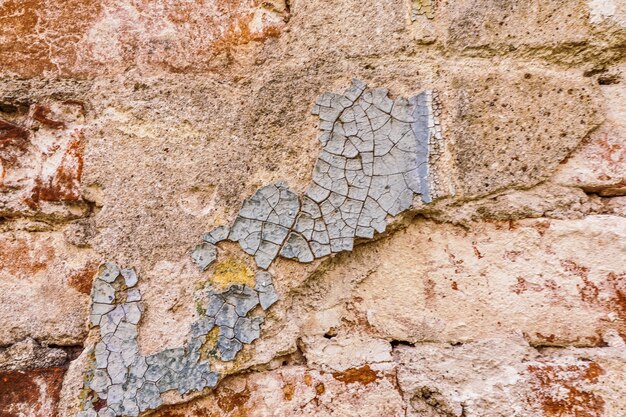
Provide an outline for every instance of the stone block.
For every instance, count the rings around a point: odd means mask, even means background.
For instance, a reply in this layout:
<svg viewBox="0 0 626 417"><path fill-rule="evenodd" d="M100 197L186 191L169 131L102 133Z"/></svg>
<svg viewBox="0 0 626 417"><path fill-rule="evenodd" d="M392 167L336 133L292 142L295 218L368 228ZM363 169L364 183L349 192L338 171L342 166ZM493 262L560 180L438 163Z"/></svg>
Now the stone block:
<svg viewBox="0 0 626 417"><path fill-rule="evenodd" d="M26 77L53 74L59 76L91 76L123 72L128 65L138 65L178 71L183 70L203 71L216 65L210 61L219 53L232 47L274 36L280 33L289 14L284 1L278 0L262 3L250 1L235 4L222 0L213 3L209 6L203 3L166 2L159 6L151 2L91 2L73 1L50 5L36 0L24 2L10 0L0 5L0 15L8 17L0 44L3 55L0 72Z"/></svg>
<svg viewBox="0 0 626 417"><path fill-rule="evenodd" d="M386 253L384 262L358 287L355 296L362 300L357 305L361 315L380 337L414 342L437 341L453 343L504 335L522 334L534 346L603 346L606 332L616 331L625 337L623 296L625 292L623 256L626 250L626 223L622 217L599 215L577 220L556 220L540 219L506 223L481 223L467 230L447 225L438 225L428 222L417 222L406 231L375 250Z"/></svg>
<svg viewBox="0 0 626 417"><path fill-rule="evenodd" d="M535 71L522 72L514 71L507 73L495 72L477 76L468 76L461 74L453 76L448 90L442 94L447 116L442 117L442 124L445 128L444 135L453 143L454 161L457 176L455 184L457 193L464 197L490 193L510 187L529 187L551 176L563 161L579 144L588 133L600 125L603 119L601 111L602 98L597 88L589 82Z"/></svg>
<svg viewBox="0 0 626 417"><path fill-rule="evenodd" d="M87 333L87 324L91 284L97 268L96 256L89 250L76 248L65 243L62 232L52 232L30 233L22 231L0 233L0 345L8 345L29 337L41 342L65 345L81 344Z"/></svg>

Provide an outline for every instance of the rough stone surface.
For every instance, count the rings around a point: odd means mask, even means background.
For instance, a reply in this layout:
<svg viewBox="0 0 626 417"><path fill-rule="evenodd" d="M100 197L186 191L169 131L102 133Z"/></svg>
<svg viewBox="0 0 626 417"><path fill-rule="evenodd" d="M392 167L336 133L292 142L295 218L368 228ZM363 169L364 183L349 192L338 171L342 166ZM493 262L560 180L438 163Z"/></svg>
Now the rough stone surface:
<svg viewBox="0 0 626 417"><path fill-rule="evenodd" d="M449 93L456 95L449 110L455 117L449 121L449 129L455 142L456 167L458 172L457 191L468 195L485 194L509 187L520 186L529 186L548 177L579 143L581 130L587 132L596 126L601 117L597 112L597 90L593 89L585 82L557 78L551 74L541 74L533 71L523 72L511 74L492 73L480 77L460 75L453 79ZM554 116L559 118L559 123L540 123L541 119L553 117L554 109L560 109Z"/></svg>
<svg viewBox="0 0 626 417"><path fill-rule="evenodd" d="M623 414L625 408L621 398L624 394L624 387L619 381L624 371L623 344L600 353L585 349L570 349L566 350L548 349L541 353L514 339L508 340L487 339L461 346L444 346L402 347L397 350L399 386L408 402L407 415L416 416L432 416L447 415L454 416L471 415L492 416L505 414L519 416L525 415L550 416L567 415L610 416Z"/></svg>
<svg viewBox="0 0 626 417"><path fill-rule="evenodd" d="M84 104L77 101L47 101L32 104L28 107L18 107L6 114L0 112L0 216L33 215L39 211L53 217L78 217L86 211L80 187L80 181L82 176L85 139L83 133L85 114Z"/></svg>
<svg viewBox="0 0 626 417"><path fill-rule="evenodd" d="M91 284L97 265L93 252L87 249L79 249L65 243L62 234L54 232L29 233L25 231L7 231L0 234L0 314L2 321L0 328L0 347L13 344L29 337L45 343L65 345L81 344L87 333L85 320L89 305L89 295Z"/></svg>
<svg viewBox="0 0 626 417"><path fill-rule="evenodd" d="M578 220L524 220L512 223L481 224L469 230L450 226L439 226L429 222L416 222L403 234L391 238L376 249L388 254L372 274L358 286L355 295L360 301L355 304L356 310L381 337L412 342L426 341L461 342L508 333L521 332L531 345L584 346L603 345L603 333L611 329L625 336L623 295L625 288L623 256L626 251L626 227L620 217L600 215ZM407 248L390 251L390 247Z"/></svg>
<svg viewBox="0 0 626 417"><path fill-rule="evenodd" d="M366 417L384 415L399 416L404 414L404 407L401 395L396 388L395 375L388 367L366 367L349 369L344 372L326 373L304 366L293 365L277 370L237 377L227 380L210 396L193 402L184 407L171 407L155 414L160 417L171 416L182 417L202 415L220 415L227 416L248 415L333 416L354 415L356 408L359 415Z"/></svg>
<svg viewBox="0 0 626 417"><path fill-rule="evenodd" d="M585 144L568 158L566 162L559 170L555 176L555 182L572 187L578 187L589 193L594 193L604 197L621 196L626 195L626 173L624 169L626 162L626 111L626 90L619 85L608 85L601 90L607 101L607 107L606 120L602 127L593 133Z"/></svg>
<svg viewBox="0 0 626 417"><path fill-rule="evenodd" d="M4 57L1 69L4 73L22 76L51 75L90 76L123 72L128 65L138 65L169 71L202 71L217 66L213 61L218 54L230 47L277 35L284 26L289 14L284 1L259 2L254 0L239 2L221 1L214 2L153 4L149 2L84 2L76 1L53 5L40 1L7 1L0 5L0 14L5 17L5 28L1 42Z"/></svg>
<svg viewBox="0 0 626 417"><path fill-rule="evenodd" d="M624 385L626 356L626 191L624 59L626 5L620 0L442 0L100 1L0 1L0 416L261 416L620 417L626 414Z"/></svg>

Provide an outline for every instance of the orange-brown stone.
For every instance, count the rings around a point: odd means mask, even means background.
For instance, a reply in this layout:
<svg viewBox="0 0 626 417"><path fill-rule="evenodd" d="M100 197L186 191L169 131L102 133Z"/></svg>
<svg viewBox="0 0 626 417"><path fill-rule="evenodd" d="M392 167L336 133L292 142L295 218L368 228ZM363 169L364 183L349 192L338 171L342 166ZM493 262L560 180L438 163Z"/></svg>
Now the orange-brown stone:
<svg viewBox="0 0 626 417"><path fill-rule="evenodd" d="M0 417L30 416L35 417L55 417L57 413L56 409L59 399L63 379L66 369L59 367L36 369L25 371L8 371L0 372Z"/></svg>
<svg viewBox="0 0 626 417"><path fill-rule="evenodd" d="M115 1L100 2L76 0L49 3L43 0L9 0L0 3L0 15L3 19L0 28L0 72L25 77L49 75L88 77L122 72L134 65L175 72L193 72L204 71L214 66L211 62L215 55L231 47L279 35L289 12L283 3L254 0L237 1L229 0L185 2Z"/></svg>
<svg viewBox="0 0 626 417"><path fill-rule="evenodd" d="M529 366L528 369L532 377L531 383L535 389L533 398L529 398L529 403L539 405L547 417L571 416L576 417L599 417L604 416L604 399L585 386L597 383L599 378L605 371L595 362L568 364L568 365L545 363Z"/></svg>

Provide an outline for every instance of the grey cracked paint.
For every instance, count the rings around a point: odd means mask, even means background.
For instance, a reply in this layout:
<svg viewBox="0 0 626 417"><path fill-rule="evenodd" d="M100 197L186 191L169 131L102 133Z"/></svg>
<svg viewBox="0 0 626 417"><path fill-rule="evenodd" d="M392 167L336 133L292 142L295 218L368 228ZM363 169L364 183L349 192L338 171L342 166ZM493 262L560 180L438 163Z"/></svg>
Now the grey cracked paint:
<svg viewBox="0 0 626 417"><path fill-rule="evenodd" d="M400 97L392 101L388 96L388 90L383 88L371 89L359 80L353 80L352 85L343 94L325 93L318 98L313 108L313 114L319 115L322 134L318 137L323 147L312 174L312 182L302 196L295 195L283 181L259 189L245 201L231 227L221 226L203 235L204 242L196 247L191 256L204 271L216 257L215 245L224 240L236 241L246 253L252 255L260 268L267 269L278 256L306 263L337 252L352 250L355 238L370 238L386 229L388 216L395 216L411 207L417 194L425 204L432 202L431 181L429 174L430 145L441 140L436 94L429 90L407 99Z"/></svg>
<svg viewBox="0 0 626 417"><path fill-rule="evenodd" d="M162 404L161 394L170 390L176 390L181 394L215 387L220 376L211 370L210 358L214 357L224 361L232 361L245 344L250 344L260 336L260 328L265 319L262 311L270 307L278 298L269 272L258 272L254 289L244 285L232 285L223 291L206 290L204 312L191 326L185 346L166 350L147 356L140 354L137 339L139 325L143 311L140 290L134 287L138 281L135 271L131 269L120 269L116 264L106 263L101 266L92 288L91 326L99 326L101 339L93 348L94 366L86 372L85 387L90 394L83 401L78 417L96 417L137 416L142 412L157 408ZM209 358L203 359L202 351L213 328L218 330L217 342L212 351L205 354ZM96 411L94 406L103 402L106 406ZM252 311L258 306L262 308L261 312Z"/></svg>
<svg viewBox="0 0 626 417"><path fill-rule="evenodd" d="M99 417L136 416L145 411L157 408L162 404L161 393L175 389L181 394L215 387L220 376L211 370L210 360L232 361L243 346L259 338L266 311L279 299L270 273L265 271L278 256L306 263L333 253L352 250L355 238L370 238L386 229L388 216L395 216L410 208L417 195L425 204L432 201L432 186L437 181L429 171L429 161L442 141L436 95L431 90L409 98L389 99L387 88L369 89L362 81L355 80L343 94L325 93L317 99L312 112L320 118L322 149L312 175L312 182L302 196L293 193L283 181L259 189L245 201L232 225L217 227L203 235L202 242L192 250L191 257L203 272L218 258L218 243L225 240L237 242L262 270L256 273L254 288L243 285L232 285L222 292L209 288L202 293L201 317L192 324L185 345L146 356L140 354L137 343L138 327L143 313L137 275L132 269L123 270L111 263L102 265L92 288L91 324L99 327L101 339L92 350L96 362L85 374L85 389L90 393L83 401L78 417ZM216 328L216 340L211 352L203 352L208 336ZM106 404L96 412L94 404Z"/></svg>

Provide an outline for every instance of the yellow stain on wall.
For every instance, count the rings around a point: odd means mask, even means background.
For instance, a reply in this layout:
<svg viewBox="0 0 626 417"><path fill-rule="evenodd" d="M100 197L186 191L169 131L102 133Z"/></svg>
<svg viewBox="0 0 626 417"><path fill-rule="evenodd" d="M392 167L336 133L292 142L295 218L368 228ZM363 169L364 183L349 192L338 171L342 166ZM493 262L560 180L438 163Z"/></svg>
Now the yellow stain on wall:
<svg viewBox="0 0 626 417"><path fill-rule="evenodd" d="M217 340L219 332L219 328L216 326L208 333L204 342L200 348L199 352L201 361L208 361L210 358L215 356L215 352L217 345Z"/></svg>
<svg viewBox="0 0 626 417"><path fill-rule="evenodd" d="M244 262L236 259L229 259L216 264L213 275L209 279L210 282L217 287L224 289L233 284L239 284L246 285L253 288L255 285L254 273Z"/></svg>
<svg viewBox="0 0 626 417"><path fill-rule="evenodd" d="M429 19L433 19L436 6L436 0L413 0L412 3L413 17L413 21L417 15L425 15Z"/></svg>

